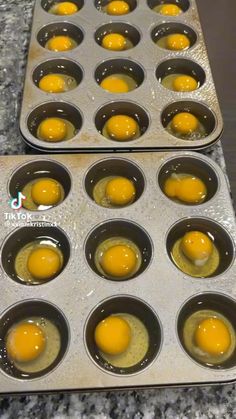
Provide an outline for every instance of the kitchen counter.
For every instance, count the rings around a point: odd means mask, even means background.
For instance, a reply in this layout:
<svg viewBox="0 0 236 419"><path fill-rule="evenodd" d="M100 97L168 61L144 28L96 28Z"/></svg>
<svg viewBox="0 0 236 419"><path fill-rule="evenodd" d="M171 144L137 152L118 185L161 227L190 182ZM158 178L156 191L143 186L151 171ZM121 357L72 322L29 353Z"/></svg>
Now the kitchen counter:
<svg viewBox="0 0 236 419"><path fill-rule="evenodd" d="M236 408L235 385L216 386L179 389L167 388L163 389L93 393L87 394L60 394L7 397L0 398L0 417L5 419L10 418L92 418L106 419L111 418L131 418L136 419L167 418L232 418L236 417ZM0 14L1 24L0 29L1 67L11 60L11 54L1 53L7 48L13 48L12 57L15 61L14 70L6 73L4 80L0 80L0 95L3 89L9 92L10 97L1 97L0 110L7 109L8 117L6 128L0 132L0 154L19 154L31 151L24 146L19 134L17 127L15 114L18 115L29 37L32 14L33 0L7 0L0 0ZM220 142L206 153L212 157L225 171L225 166L221 143ZM13 110L8 109L9 105Z"/></svg>

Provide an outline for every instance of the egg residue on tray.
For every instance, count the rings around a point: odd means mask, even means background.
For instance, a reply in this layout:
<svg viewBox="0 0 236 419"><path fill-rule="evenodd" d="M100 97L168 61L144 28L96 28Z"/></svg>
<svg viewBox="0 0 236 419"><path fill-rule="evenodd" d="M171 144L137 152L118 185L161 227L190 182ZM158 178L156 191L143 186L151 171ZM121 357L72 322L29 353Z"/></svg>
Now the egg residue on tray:
<svg viewBox="0 0 236 419"><path fill-rule="evenodd" d="M50 178L43 178L35 179L27 183L22 190L22 194L27 198L23 202L23 207L29 210L45 210L57 205L63 201L65 195L64 190L61 184L57 180Z"/></svg>
<svg viewBox="0 0 236 419"><path fill-rule="evenodd" d="M95 255L95 264L99 272L103 275L109 279L118 280L123 280L131 278L136 273L137 273L141 265L142 260L141 253L137 245L130 240L126 238L117 236L110 238L99 244L96 250Z"/></svg>
<svg viewBox="0 0 236 419"><path fill-rule="evenodd" d="M39 82L39 88L44 91L48 93L62 93L73 89L76 88L77 84L76 80L74 77L64 74L60 74L53 73L55 74L49 74L42 77Z"/></svg>
<svg viewBox="0 0 236 419"><path fill-rule="evenodd" d="M72 138L76 135L76 129L74 125L68 120L67 120L63 118L51 117L43 120L39 125L37 131L37 138L43 141L52 142L58 142L68 140Z"/></svg>
<svg viewBox="0 0 236 419"><path fill-rule="evenodd" d="M107 5L102 8L103 11L109 15L122 15L126 14L130 12L130 7L128 2L121 0L110 0Z"/></svg>
<svg viewBox="0 0 236 419"><path fill-rule="evenodd" d="M122 51L127 50L133 48L133 46L132 42L128 38L123 35L119 33L108 33L110 34L106 34L102 39L102 44L101 42L102 47L108 50L113 51Z"/></svg>
<svg viewBox="0 0 236 419"><path fill-rule="evenodd" d="M30 317L15 323L8 331L5 341L7 355L11 363L19 370L26 373L35 373L43 370L50 366L56 359L60 351L61 341L59 332L56 326L46 318L38 317Z"/></svg>
<svg viewBox="0 0 236 419"><path fill-rule="evenodd" d="M199 178L193 175L182 173L172 173L165 181L163 189L165 194L170 198L176 201L181 203L194 204L198 204L203 203L206 198L207 194L207 190L205 185L203 181Z"/></svg>
<svg viewBox="0 0 236 419"><path fill-rule="evenodd" d="M197 360L209 366L212 365L220 365L230 358L234 351L236 346L235 331L233 326L225 316L213 310L199 310L191 315L186 321L183 327L183 335L185 347L191 355Z"/></svg>
<svg viewBox="0 0 236 419"><path fill-rule="evenodd" d="M193 77L189 75L184 74L180 74L174 73L176 74L170 74L166 76L161 80L161 84L166 88L177 92L190 92L195 90L199 88L200 87L200 83Z"/></svg>
<svg viewBox="0 0 236 419"><path fill-rule="evenodd" d="M136 82L132 77L127 74L122 73L118 73L106 77L101 81L100 86L105 90L111 93L127 93L137 88L138 86Z"/></svg>
<svg viewBox="0 0 236 419"><path fill-rule="evenodd" d="M176 241L171 251L171 255L174 262L180 270L189 275L195 277L208 277L214 274L219 264L220 260L219 252L212 239L208 235L203 233L199 231L189 231L181 238Z"/></svg>
<svg viewBox="0 0 236 419"><path fill-rule="evenodd" d="M37 285L54 278L59 274L62 268L63 264L63 255L59 247L51 240L47 238L43 239L39 239L29 243L22 247L16 256L14 268L18 278L23 283Z"/></svg>
<svg viewBox="0 0 236 419"><path fill-rule="evenodd" d="M109 176L101 179L95 184L93 191L93 198L97 204L107 208L114 208L121 207L129 205L134 201L136 193L135 187L133 181L127 178L119 176Z"/></svg>
<svg viewBox="0 0 236 419"><path fill-rule="evenodd" d="M177 16L182 13L182 9L178 6L174 4L170 3L166 3L168 4L163 4L155 6L152 10L153 10L156 12L166 16Z"/></svg>
<svg viewBox="0 0 236 419"><path fill-rule="evenodd" d="M133 140L139 138L141 134L140 132L140 128L136 120L128 115L124 115L120 114L121 115L115 115L109 118L104 125L102 129L102 135L107 138L112 140L119 141L128 141Z"/></svg>
<svg viewBox="0 0 236 419"><path fill-rule="evenodd" d="M68 51L73 49L77 47L77 43L71 38L69 36L61 35L57 35L59 36L54 36L48 40L46 44L45 43L45 48L51 51L57 52Z"/></svg>
<svg viewBox="0 0 236 419"><path fill-rule="evenodd" d="M128 368L140 363L148 351L149 343L149 337L148 332L142 321L132 314L126 313L116 313L118 314L111 315L103 320L96 326L95 333L95 342L100 352L101 357L112 366L120 368Z"/></svg>
<svg viewBox="0 0 236 419"><path fill-rule="evenodd" d="M190 46L190 41L188 37L184 34L176 33L172 34L171 34L164 36L157 40L156 44L162 48L174 51L180 51L187 50Z"/></svg>
<svg viewBox="0 0 236 419"><path fill-rule="evenodd" d="M71 2L57 2L56 4L55 2L49 10L49 14L50 13L58 15L71 15L77 12L78 12L79 8L78 7L75 3Z"/></svg>

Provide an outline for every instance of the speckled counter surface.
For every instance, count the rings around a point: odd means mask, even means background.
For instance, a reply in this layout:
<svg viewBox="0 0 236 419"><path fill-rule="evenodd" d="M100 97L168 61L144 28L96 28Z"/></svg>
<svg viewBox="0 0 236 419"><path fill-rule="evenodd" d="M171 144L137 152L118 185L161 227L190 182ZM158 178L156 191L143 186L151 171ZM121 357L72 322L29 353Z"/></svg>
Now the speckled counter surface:
<svg viewBox="0 0 236 419"><path fill-rule="evenodd" d="M236 418L236 398L235 385L226 385L204 388L200 387L181 389L163 389L81 394L70 394L11 397L0 398L0 417L5 419L10 418L58 418L97 418L101 419L114 418L124 419L129 418L137 419L144 418L150 419L155 418L226 418ZM21 95L26 58L34 0L10 0L6 1L0 0L1 25L0 30L0 36L1 64L4 64L4 60L7 55L2 54L3 48L10 47L18 40L16 60L18 64L15 69L17 77L11 80L11 71L7 80L0 83L0 92L9 89L15 110L18 112ZM8 130L0 135L0 154L19 154L31 151L25 148L18 132L14 117ZM225 167L221 146L219 142L215 147L207 152L224 170ZM15 16L20 16L22 13L21 27L15 25L14 20ZM10 27L10 33L4 30L4 22L8 19L8 30ZM1 96L1 107L8 106ZM19 43L19 34L23 35Z"/></svg>

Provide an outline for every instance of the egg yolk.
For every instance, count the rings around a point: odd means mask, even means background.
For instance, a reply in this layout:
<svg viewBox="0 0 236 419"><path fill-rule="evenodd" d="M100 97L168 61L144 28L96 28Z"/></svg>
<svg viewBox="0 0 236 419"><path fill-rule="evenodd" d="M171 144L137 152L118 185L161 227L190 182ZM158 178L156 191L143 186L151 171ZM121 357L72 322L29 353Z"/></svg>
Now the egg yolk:
<svg viewBox="0 0 236 419"><path fill-rule="evenodd" d="M138 125L136 121L131 117L124 115L116 115L114 116L113 116L107 121L106 126L107 131L110 138L121 141L125 141L130 140L137 134L138 130Z"/></svg>
<svg viewBox="0 0 236 419"><path fill-rule="evenodd" d="M129 5L127 2L123 1L118 1L114 0L116 1L112 1L107 5L106 10L107 14L112 15L121 15L129 13L130 9Z"/></svg>
<svg viewBox="0 0 236 419"><path fill-rule="evenodd" d="M181 50L183 50L189 48L190 44L189 38L186 35L182 34L170 34L172 35L168 35L166 39L166 45L168 49L176 51Z"/></svg>
<svg viewBox="0 0 236 419"><path fill-rule="evenodd" d="M48 41L47 45L48 49L56 52L63 51L67 51L72 49L73 47L73 42L71 38L67 36L54 36Z"/></svg>
<svg viewBox="0 0 236 419"><path fill-rule="evenodd" d="M118 316L109 316L97 324L95 331L95 341L98 348L105 353L111 355L118 355L126 351L129 345L131 338L131 329L127 321L122 318Z"/></svg>
<svg viewBox="0 0 236 419"><path fill-rule="evenodd" d="M45 247L34 248L30 254L27 261L27 268L31 275L35 278L41 280L45 280L54 277L59 271L61 267L61 262L59 254L55 250Z"/></svg>
<svg viewBox="0 0 236 419"><path fill-rule="evenodd" d="M27 362L35 360L45 349L46 341L44 334L40 327L36 325L25 322L14 327L9 333L6 340L6 348L8 356L13 360L19 362Z"/></svg>
<svg viewBox="0 0 236 419"><path fill-rule="evenodd" d="M126 39L123 35L116 33L111 33L113 34L108 34L104 36L102 40L102 44L103 48L110 50L117 51L121 51L125 49L126 47Z"/></svg>
<svg viewBox="0 0 236 419"><path fill-rule="evenodd" d="M180 112L174 116L171 122L171 126L174 131L181 134L186 135L188 135L194 132L198 129L199 123L198 119L192 114L188 112Z"/></svg>
<svg viewBox="0 0 236 419"><path fill-rule="evenodd" d="M211 355L219 356L224 354L229 348L231 343L231 339L229 331L227 327L223 321L217 318L211 317L213 318L208 318L201 321L196 330L194 338L197 345L201 350Z"/></svg>
<svg viewBox="0 0 236 419"><path fill-rule="evenodd" d="M207 235L201 232L197 231L190 231L184 235L181 241L181 249L185 256L197 266L202 266L208 260L211 255L213 251L213 246L212 242Z"/></svg>
<svg viewBox="0 0 236 419"><path fill-rule="evenodd" d="M60 201L61 197L61 189L59 184L56 180L50 179L44 179L36 181L32 186L31 191L31 196L35 204L40 205L54 205L58 203Z"/></svg>
<svg viewBox="0 0 236 419"><path fill-rule="evenodd" d="M56 14L61 15L70 15L75 13L79 10L78 9L77 5L72 2L60 2L56 7Z"/></svg>
<svg viewBox="0 0 236 419"><path fill-rule="evenodd" d="M62 119L58 118L47 118L40 123L38 130L38 136L42 139L46 141L48 141L55 142L64 140L66 136L67 132L66 122Z"/></svg>
<svg viewBox="0 0 236 419"><path fill-rule="evenodd" d="M201 202L205 199L207 192L205 185L202 180L193 176L180 177L174 176L170 176L166 181L164 185L164 191L167 196L171 198L176 198L183 202L186 202L191 204L195 204Z"/></svg>
<svg viewBox="0 0 236 419"><path fill-rule="evenodd" d="M48 74L48 75L42 77L39 83L39 88L44 91L50 93L59 93L64 92L66 87L65 84L65 80L59 75L52 74Z"/></svg>
<svg viewBox="0 0 236 419"><path fill-rule="evenodd" d="M166 4L162 6L159 12L160 14L165 15L171 16L175 16L179 15L182 11L177 5L173 4Z"/></svg>
<svg viewBox="0 0 236 419"><path fill-rule="evenodd" d="M100 86L107 91L108 91L111 93L126 93L129 91L129 87L127 83L122 79L116 76L109 76L105 78L104 78L101 83Z"/></svg>
<svg viewBox="0 0 236 419"><path fill-rule="evenodd" d="M134 271L136 264L136 254L131 248L126 245L115 245L106 250L102 256L101 261L101 266L105 273L111 276L116 277L125 277L129 275Z"/></svg>
<svg viewBox="0 0 236 419"><path fill-rule="evenodd" d="M173 87L175 91L183 92L187 92L192 91L197 89L198 85L197 81L192 77L190 76L181 75L183 76L178 76L174 79L173 83Z"/></svg>
<svg viewBox="0 0 236 419"><path fill-rule="evenodd" d="M122 177L118 177L109 181L106 187L105 194L110 203L114 205L125 205L129 203L134 200L135 194L135 190L133 182L126 178Z"/></svg>

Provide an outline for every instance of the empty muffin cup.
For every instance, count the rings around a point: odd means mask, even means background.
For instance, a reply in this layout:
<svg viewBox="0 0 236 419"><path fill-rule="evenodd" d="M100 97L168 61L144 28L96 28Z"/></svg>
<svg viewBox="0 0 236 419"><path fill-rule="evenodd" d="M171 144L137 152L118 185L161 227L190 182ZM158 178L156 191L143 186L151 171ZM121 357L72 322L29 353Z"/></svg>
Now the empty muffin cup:
<svg viewBox="0 0 236 419"><path fill-rule="evenodd" d="M66 102L55 102L47 102L40 105L35 108L30 113L27 119L27 126L29 131L32 136L43 142L49 143L56 143L69 140L73 138L80 130L82 126L82 119L81 112L77 108ZM55 124L58 120L65 123L61 128L56 125ZM43 130L39 127L42 127L41 123L45 121L49 122L48 123L48 127L44 126ZM54 125L50 126L50 120L54 122Z"/></svg>
<svg viewBox="0 0 236 419"><path fill-rule="evenodd" d="M150 8L151 9L156 12L161 14L174 16L179 14L180 13L185 12L189 9L190 5L189 0L147 0L147 3ZM175 10L169 14L167 9L164 13L161 11L161 7L165 5L173 5L177 6L180 10L181 11L176 10L175 12Z"/></svg>
<svg viewBox="0 0 236 419"><path fill-rule="evenodd" d="M71 178L69 173L63 165L57 162L50 160L43 159L41 160L31 161L17 168L12 175L9 181L8 189L11 199L15 199L21 192L27 198L23 202L23 208L34 211L48 209L58 205L64 201L68 195L71 188ZM46 184L41 186L43 190L38 190L41 196L37 197L37 190L35 191L36 199L36 203L32 198L32 186L37 185L37 181L46 181ZM42 198L42 194L46 194L46 198ZM50 184L46 185L48 180Z"/></svg>
<svg viewBox="0 0 236 419"><path fill-rule="evenodd" d="M88 171L85 177L85 189L90 198L99 205L114 209L133 204L135 202L140 198L144 190L145 184L144 174L138 166L129 160L119 158L111 158L102 160L92 166ZM113 185L112 195L111 195L109 200L106 195L106 188L111 180L116 180L114 179L121 180L120 184L116 183L119 190L116 193L116 185ZM125 189L123 192L122 190L122 178L132 183L129 185L128 183L124 185ZM112 203L115 199L115 204Z"/></svg>
<svg viewBox="0 0 236 419"><path fill-rule="evenodd" d="M89 266L96 274L103 278L116 281L128 280L136 277L145 271L151 262L153 250L153 245L150 237L145 230L135 223L124 220L119 219L115 220L110 220L95 227L89 234L85 243L85 255Z"/></svg>
<svg viewBox="0 0 236 419"><path fill-rule="evenodd" d="M54 51L61 51L65 52L65 51L73 49L80 45L83 40L84 36L82 30L77 26L71 23L65 22L55 22L42 27L39 31L37 35L37 40L42 47ZM49 41L55 39L55 37L64 37L71 41L69 45L65 45L65 41L61 40L61 46L58 42L57 48L53 48L53 45L50 45Z"/></svg>
<svg viewBox="0 0 236 419"><path fill-rule="evenodd" d="M207 218L184 218L171 227L167 235L166 245L168 254L171 261L178 269L192 277L201 278L210 278L220 275L230 268L235 256L235 250L233 240L227 231L217 222Z"/></svg>
<svg viewBox="0 0 236 419"><path fill-rule="evenodd" d="M132 12L137 6L137 1L135 0L122 0L121 4L116 5L115 7L108 10L107 9L108 4L113 2L110 0L95 0L94 4L97 10L103 13L106 13L110 15L125 15L128 13Z"/></svg>
<svg viewBox="0 0 236 419"><path fill-rule="evenodd" d="M207 202L213 198L217 192L219 187L219 179L215 171L211 165L200 158L184 155L178 157L170 158L163 164L158 173L158 184L165 196L179 204L186 205L198 205ZM177 186L181 186L181 179L186 179L189 174L189 179L192 178L199 180L199 183L189 181L182 186L185 189L177 191L174 197L172 191L167 190L168 186L167 183L170 179L177 183Z"/></svg>
<svg viewBox="0 0 236 419"><path fill-rule="evenodd" d="M149 126L149 117L147 111L136 103L133 102L115 101L108 103L100 108L97 112L95 118L95 125L99 133L106 137L110 141L118 141L122 142L133 141L137 139L143 135L147 130ZM119 121L112 118L119 115ZM110 126L108 128L108 121L109 121ZM128 116L128 120L124 119ZM114 121L114 125L112 125L112 121Z"/></svg>
<svg viewBox="0 0 236 419"><path fill-rule="evenodd" d="M167 22L159 25L154 28L151 33L151 37L153 41L157 45L162 48L167 49L174 51L182 51L191 48L195 44L197 40L197 36L195 31L190 27L184 24L177 22ZM187 39L188 42L184 45L181 42L180 45L171 44L168 40L167 36L177 34L184 35Z"/></svg>
<svg viewBox="0 0 236 419"><path fill-rule="evenodd" d="M64 357L68 347L70 336L68 323L62 312L54 305L48 302L41 300L34 299L22 301L12 306L2 313L0 319L0 367L3 372L13 378L24 380L29 380L44 376L54 370L61 362ZM28 338L24 332L29 334Z"/></svg>
<svg viewBox="0 0 236 419"><path fill-rule="evenodd" d="M84 338L89 356L98 367L109 373L121 375L126 375L139 373L152 364L158 355L162 342L162 332L160 322L156 314L150 306L140 299L130 296L121 295L110 298L100 303L90 314L87 320L84 331ZM104 354L100 351L95 341L95 331L99 323L108 318L112 320L117 316L121 319L121 326L127 326L127 321L133 333L132 339L123 354L117 356ZM126 366L114 366L121 363ZM125 324L122 324L122 320L125 320ZM110 360L104 359L104 356ZM127 366L133 362L133 365Z"/></svg>
<svg viewBox="0 0 236 419"><path fill-rule="evenodd" d="M201 66L195 62L187 59L181 58L174 58L162 62L157 68L156 73L156 77L159 82L164 87L170 90L178 92L188 92L193 91L200 88L204 84L206 77L205 73Z"/></svg>
<svg viewBox="0 0 236 419"><path fill-rule="evenodd" d="M70 245L69 240L63 231L59 228L47 223L38 221L34 224L16 229L4 241L1 252L1 263L4 271L11 279L23 285L41 285L56 278L65 268L68 262L70 255Z"/></svg>
<svg viewBox="0 0 236 419"><path fill-rule="evenodd" d="M43 91L47 93L64 93L68 91L72 90L78 86L81 82L83 77L83 72L80 66L75 62L71 60L61 59L53 59L44 62L39 65L34 69L33 74L33 81L38 88Z"/></svg>
<svg viewBox="0 0 236 419"><path fill-rule="evenodd" d="M96 30L95 35L95 39L98 44L104 48L110 51L121 51L133 48L139 43L140 39L140 34L138 30L133 26L129 24L122 22L114 22L103 25Z"/></svg>
<svg viewBox="0 0 236 419"><path fill-rule="evenodd" d="M144 72L143 68L139 64L134 61L129 60L119 58L121 59L114 59L108 60L98 65L95 71L95 79L98 84L105 90L111 93L127 93L139 87L142 83L144 79Z"/></svg>
<svg viewBox="0 0 236 419"><path fill-rule="evenodd" d="M184 351L196 362L203 366L214 369L227 369L235 367L236 363L236 344L235 335L236 313L236 301L230 297L220 293L209 292L200 294L194 296L184 303L178 315L177 322L177 331L180 343ZM201 334L201 327L204 327L204 334L206 338ZM212 336L208 339L208 333Z"/></svg>
<svg viewBox="0 0 236 419"><path fill-rule="evenodd" d="M62 2L64 1L62 0L42 0L41 3L42 8L47 12L55 14L54 13L51 8ZM72 12L74 13L81 10L84 5L84 0L71 0L71 4L72 3L76 6L77 10ZM62 13L66 15L71 14L71 13ZM64 11L66 12L66 10Z"/></svg>
<svg viewBox="0 0 236 419"><path fill-rule="evenodd" d="M187 100L185 101L180 101L174 102L167 106L162 112L161 117L161 121L164 128L172 135L176 137L185 141L192 141L199 140L203 139L211 134L216 129L217 123L216 117L214 113L206 105L196 102ZM174 117L178 116L179 121L173 125ZM186 114L191 115L186 121ZM182 114L183 119L179 118Z"/></svg>

